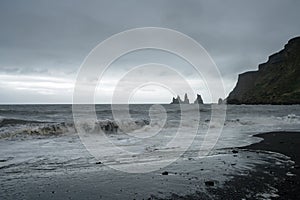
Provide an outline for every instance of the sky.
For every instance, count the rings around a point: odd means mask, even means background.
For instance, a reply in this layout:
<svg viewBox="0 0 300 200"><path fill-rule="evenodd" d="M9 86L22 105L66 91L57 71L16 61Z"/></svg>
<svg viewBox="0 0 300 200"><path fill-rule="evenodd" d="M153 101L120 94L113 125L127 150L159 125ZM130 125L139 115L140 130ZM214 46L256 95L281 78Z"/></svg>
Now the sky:
<svg viewBox="0 0 300 200"><path fill-rule="evenodd" d="M289 39L300 35L300 1L296 0L208 0L125 0L94 1L90 0L55 0L51 1L41 0L0 0L0 104L33 103L72 103L73 91L76 78L81 65L90 52L94 48L101 42L113 35L129 29L144 27L161 27L175 30L184 33L195 40L204 47L217 66L224 84L225 94L220 94L220 98L225 98L234 87L237 81L238 74L246 71L257 70L258 64L266 62L270 55L282 49ZM168 53L155 50L142 50L122 57L113 63L107 72L99 82L99 86L96 90L95 99L97 103L110 103L116 85L122 76L133 66L149 62L163 63L173 67L184 76L196 93L200 93L206 103L218 101L209 97L209 92L215 91L207 91L202 77L197 77L189 68L189 64L177 57ZM147 85L137 89L130 100L131 103L169 103L175 94L169 90L158 85ZM157 74L151 73L152 80L167 79L174 83L174 87L182 87L168 74L157 70ZM195 97L191 96L189 100L193 101ZM126 84L121 88L126 91ZM184 92L179 94L183 96Z"/></svg>

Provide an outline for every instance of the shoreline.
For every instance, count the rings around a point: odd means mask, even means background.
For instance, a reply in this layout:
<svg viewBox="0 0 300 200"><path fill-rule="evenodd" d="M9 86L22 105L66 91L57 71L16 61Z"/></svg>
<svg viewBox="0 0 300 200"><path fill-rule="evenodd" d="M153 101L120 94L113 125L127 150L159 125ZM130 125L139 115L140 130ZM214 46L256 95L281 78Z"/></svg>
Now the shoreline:
<svg viewBox="0 0 300 200"><path fill-rule="evenodd" d="M252 136L263 138L263 140L257 143L241 147L231 148L237 155L242 154L245 152L251 152L265 156L274 153L279 153L289 157L295 163L287 162L285 166L278 166L275 161L271 164L256 164L253 170L249 170L247 175L234 175L232 179L225 182L224 187L218 188L206 188L210 195L211 199L230 199L234 200L243 199L271 199L290 200L299 199L300 193L300 171L299 167L300 163L300 132L288 132L283 131L279 132L272 132L260 133ZM187 200L202 199L202 194L197 192L194 194L183 196L174 195L170 198L166 198L169 200L173 199L180 200L182 199Z"/></svg>
<svg viewBox="0 0 300 200"><path fill-rule="evenodd" d="M253 136L264 138L264 140L248 146L222 149L203 160L197 160L192 155L185 155L182 159L175 162L171 165L152 173L138 174L126 174L109 168L104 165L98 163L93 159L87 161L77 160L55 165L49 164L50 160L41 160L35 163L17 166L10 166L2 168L2 174L12 176L0 184L0 188L3 192L0 198L7 199L84 199L179 199L233 199L298 199L300 192L299 150L297 150L300 143L300 132L273 132L257 134ZM3 164L10 161L2 160ZM272 152L282 153L277 154Z"/></svg>
<svg viewBox="0 0 300 200"><path fill-rule="evenodd" d="M264 139L261 142L242 147L240 149L256 150L269 151L280 153L285 155L291 158L291 160L295 162L292 169L290 169L290 173L286 177L281 183L277 185L278 191L278 195L279 195L278 199L298 199L300 195L300 136L300 132L295 132L280 131L274 132L262 133L254 135L254 137L259 137ZM280 170L282 169L277 169Z"/></svg>
<svg viewBox="0 0 300 200"><path fill-rule="evenodd" d="M256 137L263 138L263 140L258 143L255 143L247 146L241 147L240 148L240 149L261 150L266 151L270 151L280 153L290 157L293 161L295 161L296 165L300 165L300 147L299 149L300 141L300 132L284 131L278 131L274 132L261 133L253 135L253 137Z"/></svg>

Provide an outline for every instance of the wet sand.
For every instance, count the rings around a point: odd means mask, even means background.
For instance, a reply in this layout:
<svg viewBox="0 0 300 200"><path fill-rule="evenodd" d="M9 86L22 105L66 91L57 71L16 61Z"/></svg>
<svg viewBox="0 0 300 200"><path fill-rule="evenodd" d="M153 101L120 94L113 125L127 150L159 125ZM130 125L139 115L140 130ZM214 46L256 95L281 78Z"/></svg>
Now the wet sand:
<svg viewBox="0 0 300 200"><path fill-rule="evenodd" d="M259 143L253 144L249 146L243 147L244 149L263 150L276 152L284 154L290 157L294 161L295 161L296 165L300 165L300 132L273 132L269 133L264 133L256 135L254 136L256 137L260 137L264 139L264 140Z"/></svg>
<svg viewBox="0 0 300 200"><path fill-rule="evenodd" d="M0 196L3 199L270 199L274 198L279 199L298 199L300 188L299 180L300 142L300 132L296 133L288 132L275 132L256 135L256 137L261 137L265 139L259 143L240 148L228 149L224 149L203 160L187 155L173 164L156 172L143 174L128 174L109 169L102 164L96 162L88 164L79 170L73 173L74 167L69 168L68 165L63 165L63 172L55 171L45 172L44 169L40 174L37 169L28 174L20 175L20 167L14 169L10 167L2 169L2 173L6 175L11 174L10 180L6 178L4 182L0 183L0 188L3 193ZM45 164L42 159L42 163L34 163L26 168L28 170ZM280 155L276 156L273 152L277 152L292 157L290 159ZM3 160L3 163L8 162Z"/></svg>
<svg viewBox="0 0 300 200"><path fill-rule="evenodd" d="M259 143L253 144L249 146L243 147L244 149L259 150L269 151L281 153L289 157L295 162L294 167L290 171L288 175L281 183L277 185L279 197L279 199L299 199L300 193L300 167L299 169L300 163L300 132L273 132L269 133L265 133L256 135L256 137L260 137L265 139Z"/></svg>
<svg viewBox="0 0 300 200"><path fill-rule="evenodd" d="M300 171L299 167L300 163L300 132L272 132L268 133L263 133L255 135L254 137L259 137L265 139L261 141L262 142L231 150L239 156L246 152L251 152L268 157L268 152L276 152L288 156L287 162L286 166L278 165L276 160L272 163L262 164L258 164L251 170L249 170L248 174L235 175L232 179L228 181L220 188L208 188L209 199L229 199L233 200L244 199L271 199L294 200L299 199L300 193ZM187 200L194 199L205 199L207 198L202 198L201 193L195 193L191 195L181 196L173 195L170 199L183 199Z"/></svg>

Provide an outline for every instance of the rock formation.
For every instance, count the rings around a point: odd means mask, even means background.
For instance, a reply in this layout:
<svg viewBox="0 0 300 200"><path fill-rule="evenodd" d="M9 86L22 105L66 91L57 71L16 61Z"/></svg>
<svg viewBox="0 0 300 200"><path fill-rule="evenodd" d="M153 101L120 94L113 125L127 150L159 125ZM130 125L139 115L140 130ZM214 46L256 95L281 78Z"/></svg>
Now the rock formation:
<svg viewBox="0 0 300 200"><path fill-rule="evenodd" d="M197 97L195 101L194 100L194 104L203 104L203 101L201 95L197 94Z"/></svg>
<svg viewBox="0 0 300 200"><path fill-rule="evenodd" d="M183 104L189 104L189 100L186 92L185 94Z"/></svg>
<svg viewBox="0 0 300 200"><path fill-rule="evenodd" d="M173 97L171 104L179 104L183 101L180 99L180 96L178 94L177 98L175 98Z"/></svg>
<svg viewBox="0 0 300 200"><path fill-rule="evenodd" d="M218 101L218 105L224 104L224 102L222 98L219 98Z"/></svg>
<svg viewBox="0 0 300 200"><path fill-rule="evenodd" d="M177 97L178 98L175 98L173 97L171 104L189 104L189 100L187 95L185 92L184 100L183 102L178 94Z"/></svg>
<svg viewBox="0 0 300 200"><path fill-rule="evenodd" d="M250 71L239 75L237 85L229 95L227 99L227 104L300 104L300 36L292 39L285 45L284 49L270 56L267 62L259 65L258 71Z"/></svg>

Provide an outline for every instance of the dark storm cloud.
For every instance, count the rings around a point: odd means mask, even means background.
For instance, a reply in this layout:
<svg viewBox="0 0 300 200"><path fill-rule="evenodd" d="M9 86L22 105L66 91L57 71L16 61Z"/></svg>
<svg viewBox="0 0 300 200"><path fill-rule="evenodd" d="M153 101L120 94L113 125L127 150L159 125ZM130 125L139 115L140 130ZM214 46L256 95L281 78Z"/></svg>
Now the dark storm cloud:
<svg viewBox="0 0 300 200"><path fill-rule="evenodd" d="M54 1L42 1L38 0L18 1L1 0L0 5L0 73L9 74L40 74L52 76L65 76L69 74L75 75L81 63L90 50L99 43L113 34L132 28L148 26L164 27L174 29L189 35L205 47L217 64L229 88L233 87L238 73L249 70L256 70L258 64L267 60L267 56L281 49L288 39L300 34L300 28L298 20L300 16L300 1L294 0L250 0L229 0L225 1L219 0L202 1L182 0L159 0L145 1L141 0L97 1L72 0Z"/></svg>
<svg viewBox="0 0 300 200"><path fill-rule="evenodd" d="M43 65L39 67L51 67L62 66L67 67L71 66L77 68L84 58L97 44L111 35L127 29L140 26L159 25L159 16L155 16L156 9L149 10L147 15L147 9L151 9L152 4L148 3L141 4L137 2L109 1L104 2L98 1L34 1L18 1L1 3L0 10L0 22L1 26L0 39L0 50L1 66L5 65L10 66L22 66L29 67Z"/></svg>
<svg viewBox="0 0 300 200"><path fill-rule="evenodd" d="M171 26L180 30L181 27L185 27L186 32L194 38L204 46L218 63L220 68L223 73L234 73L249 69L255 69L258 63L266 60L267 56L283 47L287 40L294 36L299 35L300 31L300 27L296 25L296 21L300 16L299 11L300 5L300 1L259 1L231 0L224 2L212 0L197 4L191 4L191 8L185 8L183 0L176 5L174 3L169 10L170 14L165 14L170 16L166 20L171 19ZM182 12L175 13L176 8L183 8Z"/></svg>

